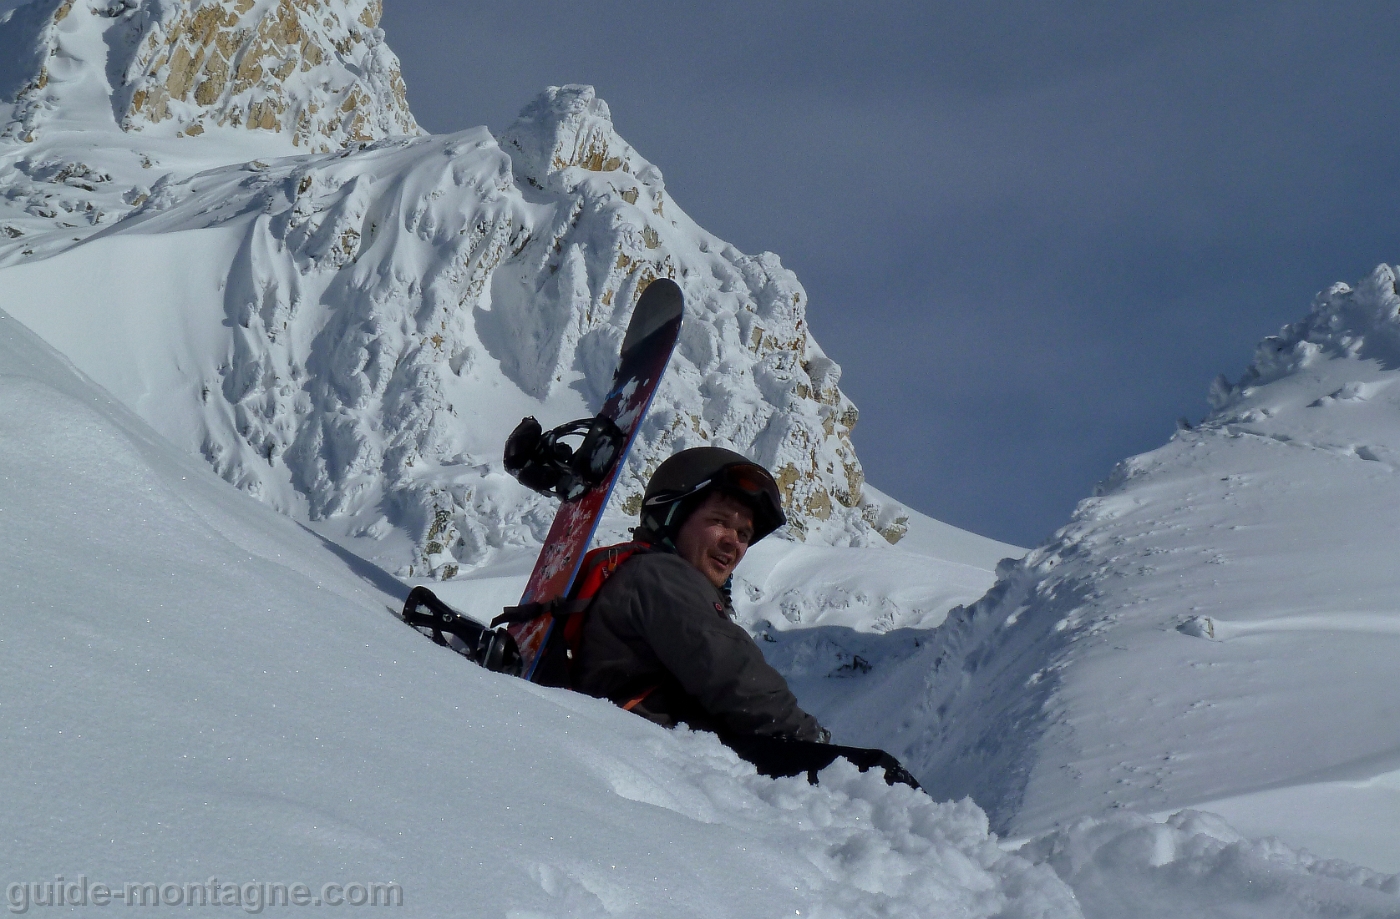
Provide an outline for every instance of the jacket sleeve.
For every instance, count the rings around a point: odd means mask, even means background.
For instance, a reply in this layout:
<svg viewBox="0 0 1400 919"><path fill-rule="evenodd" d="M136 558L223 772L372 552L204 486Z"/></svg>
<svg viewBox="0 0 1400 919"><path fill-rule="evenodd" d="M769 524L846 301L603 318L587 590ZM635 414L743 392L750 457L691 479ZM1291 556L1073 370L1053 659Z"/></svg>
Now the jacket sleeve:
<svg viewBox="0 0 1400 919"><path fill-rule="evenodd" d="M728 619L717 605L719 594L701 574L679 558L666 557L646 566L638 594L637 626L660 661L690 694L729 730L739 733L786 737L814 741L826 736L816 719L801 709L782 676L763 659L759 648L745 630Z"/></svg>

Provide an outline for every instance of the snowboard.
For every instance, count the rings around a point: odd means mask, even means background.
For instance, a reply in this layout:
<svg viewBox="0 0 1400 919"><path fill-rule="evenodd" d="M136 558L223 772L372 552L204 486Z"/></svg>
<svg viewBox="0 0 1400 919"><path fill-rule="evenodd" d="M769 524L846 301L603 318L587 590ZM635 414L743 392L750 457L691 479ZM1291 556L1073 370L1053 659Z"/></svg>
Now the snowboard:
<svg viewBox="0 0 1400 919"><path fill-rule="evenodd" d="M520 605L544 603L568 594L642 421L652 401L678 338L683 316L683 295L677 283L662 277L649 283L639 298L622 343L619 363L599 415L612 421L623 434L623 444L603 481L560 505L523 594ZM427 590L419 586L410 594L402 615L409 624L433 629L433 639L445 645L444 632L460 639L453 647L490 669L506 670L529 679L533 676L555 621L548 613L526 622L509 625L506 630L513 642L500 642L499 634L458 614Z"/></svg>

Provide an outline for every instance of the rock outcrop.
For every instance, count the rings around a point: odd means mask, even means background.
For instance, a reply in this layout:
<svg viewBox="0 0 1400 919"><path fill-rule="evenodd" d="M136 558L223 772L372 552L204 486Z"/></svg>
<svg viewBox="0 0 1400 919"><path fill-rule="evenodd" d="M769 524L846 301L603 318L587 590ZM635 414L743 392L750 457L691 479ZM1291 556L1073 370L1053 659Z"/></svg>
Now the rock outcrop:
<svg viewBox="0 0 1400 919"><path fill-rule="evenodd" d="M179 134L198 135L214 124L285 133L296 147L321 153L392 135L421 133L409 109L397 60L382 40L380 0L105 0L94 5L72 0L36 0L14 11L3 25L3 43L21 49L0 89L15 106L8 133L29 141L59 106L73 106L80 80L106 77L112 116L124 131L141 131L160 124ZM86 66L52 62L61 56Z"/></svg>

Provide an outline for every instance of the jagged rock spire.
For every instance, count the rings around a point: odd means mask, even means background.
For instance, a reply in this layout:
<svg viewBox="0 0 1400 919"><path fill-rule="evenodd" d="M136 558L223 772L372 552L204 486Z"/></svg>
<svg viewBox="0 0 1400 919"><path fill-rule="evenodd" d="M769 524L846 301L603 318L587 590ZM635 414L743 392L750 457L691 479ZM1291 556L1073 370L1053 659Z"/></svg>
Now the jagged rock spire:
<svg viewBox="0 0 1400 919"><path fill-rule="evenodd" d="M654 172L654 184L660 186L660 172L641 161L633 149L614 130L608 105L587 85L567 85L562 87L551 87L523 108L517 120L500 136L500 144L510 153L517 174L535 186L543 188L554 177L573 166L589 172ZM574 183L563 181L559 190L571 190Z"/></svg>

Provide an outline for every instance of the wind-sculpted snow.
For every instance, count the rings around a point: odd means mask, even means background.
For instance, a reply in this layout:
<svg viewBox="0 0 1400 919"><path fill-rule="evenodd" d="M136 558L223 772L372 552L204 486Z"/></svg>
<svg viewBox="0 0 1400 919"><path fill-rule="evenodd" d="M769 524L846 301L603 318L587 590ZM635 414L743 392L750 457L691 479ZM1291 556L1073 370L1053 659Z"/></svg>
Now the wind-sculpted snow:
<svg viewBox="0 0 1400 919"><path fill-rule="evenodd" d="M394 138L318 157L260 159L185 175L170 172L148 185L133 211L80 246L11 271L30 293L12 308L183 447L201 452L222 476L274 506L312 521L406 575L446 577L544 537L554 503L521 488L502 471L499 451L510 428L529 413L549 426L594 412L603 402L632 305L653 277L675 277L687 296L687 319L680 344L615 495L611 528L620 532L639 509L642 486L656 464L679 448L713 443L739 449L777 472L796 538L846 545L882 544L905 529L898 504L863 496L863 473L848 437L857 410L838 389L839 370L807 332L803 288L771 253L749 258L694 225L667 195L660 171L614 134L606 106L587 86L548 90L498 142L483 128L440 137ZM82 294L62 290L72 266L140 238L152 274L196 237L222 240L183 316L189 330L132 342L150 365L181 368L158 386L148 378L125 383L78 355L114 325L151 311L140 290L113 289L89 322L73 322ZM33 156L17 164L33 173Z"/></svg>
<svg viewBox="0 0 1400 919"><path fill-rule="evenodd" d="M1210 395L1212 407L1218 412L1247 401L1257 387L1303 371L1329 358L1349 358L1373 362L1384 370L1400 370L1400 297L1394 269L1382 264L1356 288L1340 282L1318 295L1307 319L1285 326L1278 335L1265 339L1257 348L1253 362L1235 386L1222 377L1213 385ZM1368 398L1360 381L1341 392L1327 394L1324 399L1360 402Z"/></svg>
<svg viewBox="0 0 1400 919"><path fill-rule="evenodd" d="M1276 844L1239 841L1218 821L1186 815L1164 828L1140 818L1081 824L1009 852L972 801L944 803L837 762L817 784L761 778L709 734L662 729L602 701L482 671L402 626L383 609L404 590L391 576L331 546L225 484L106 395L16 321L0 311L0 623L0 733L16 741L0 748L0 832L19 843L7 851L6 906L13 913L42 913L60 874L66 884L153 885L165 906L208 898L253 914L298 883L319 897L327 884L378 886L399 916L915 917L1061 919L1152 916L1176 902L1202 907L1191 916L1393 916L1395 878L1318 860Z"/></svg>
<svg viewBox="0 0 1400 919"><path fill-rule="evenodd" d="M1212 414L1155 451L1126 460L1050 542L1000 569L998 584L980 602L951 612L945 625L914 645L901 633L864 639L865 672L851 675L857 686L819 715L835 726L851 725L853 741L883 736L937 795L973 795L998 828L1033 833L1060 821L1122 807L1158 812L1312 784L1352 803L1334 808L1334 821L1292 798L1295 816L1256 809L1245 820L1298 842L1400 865L1392 775L1400 766L1394 738L1394 674L1400 646L1394 561L1400 545L1394 498L1400 483L1400 365L1395 362L1399 305L1393 269L1383 266L1355 290L1339 285L1320 298L1310 317L1266 341L1239 384L1216 383ZM872 697L906 700L862 720Z"/></svg>
<svg viewBox="0 0 1400 919"><path fill-rule="evenodd" d="M1290 919L1322 915L1390 919L1400 914L1400 876L1382 874L1336 860L1321 859L1272 839L1248 840L1214 814L1183 810L1162 823L1131 813L1100 819L1084 818L1026 844L1017 853L1051 867L1071 885L1085 917L1131 917L1135 919L1211 919L1254 915Z"/></svg>

